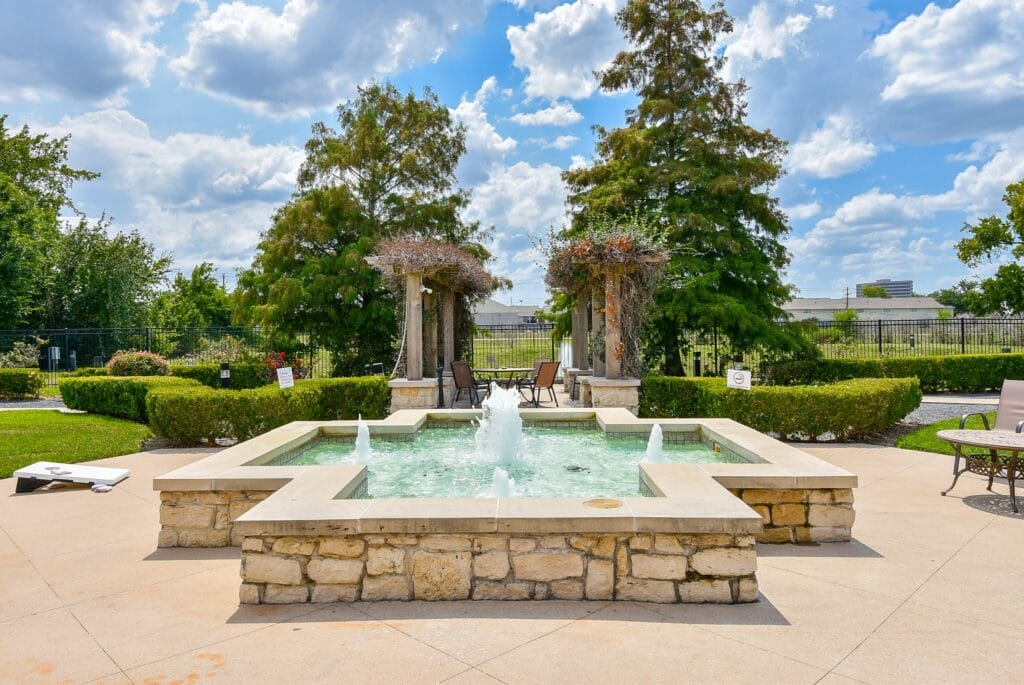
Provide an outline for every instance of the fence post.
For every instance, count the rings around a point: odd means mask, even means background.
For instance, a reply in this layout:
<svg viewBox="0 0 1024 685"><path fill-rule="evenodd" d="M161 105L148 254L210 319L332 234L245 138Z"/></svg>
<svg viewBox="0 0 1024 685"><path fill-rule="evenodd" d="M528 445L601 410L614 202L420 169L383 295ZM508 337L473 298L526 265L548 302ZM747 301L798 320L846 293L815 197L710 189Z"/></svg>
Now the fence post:
<svg viewBox="0 0 1024 685"><path fill-rule="evenodd" d="M717 375L719 371L718 337L717 324L713 328L714 359L714 375Z"/></svg>
<svg viewBox="0 0 1024 685"><path fill-rule="evenodd" d="M151 344L152 330L149 326L146 329L146 351L151 353Z"/></svg>
<svg viewBox="0 0 1024 685"><path fill-rule="evenodd" d="M877 322L877 342L878 352L879 356L882 356L883 350L883 322L880 318Z"/></svg>
<svg viewBox="0 0 1024 685"><path fill-rule="evenodd" d="M966 320L962 318L960 320L960 338L961 354L966 354Z"/></svg>

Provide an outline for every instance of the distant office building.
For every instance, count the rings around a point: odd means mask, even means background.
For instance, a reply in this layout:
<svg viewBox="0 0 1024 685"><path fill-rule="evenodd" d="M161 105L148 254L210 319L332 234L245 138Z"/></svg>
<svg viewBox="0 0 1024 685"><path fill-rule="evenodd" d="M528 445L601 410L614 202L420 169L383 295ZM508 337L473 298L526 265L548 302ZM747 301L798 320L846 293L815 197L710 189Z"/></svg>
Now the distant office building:
<svg viewBox="0 0 1024 685"><path fill-rule="evenodd" d="M883 288L888 294L890 298L907 297L912 297L914 293L912 280L899 280L881 279L874 282L857 284L856 289L856 293L857 297L863 297L863 288L866 286L874 286Z"/></svg>
<svg viewBox="0 0 1024 685"><path fill-rule="evenodd" d="M541 322L537 313L543 311L543 306L527 305L506 305L491 298L488 298L480 302L476 303L473 310L474 320L477 325L533 325Z"/></svg>
<svg viewBox="0 0 1024 685"><path fill-rule="evenodd" d="M848 298L793 298L782 307L793 321L816 319L820 321L832 321L836 313L848 308L856 311L860 320L906 320L937 319L940 311L949 311L951 315L954 309L941 304L931 297L883 298L872 298L852 297Z"/></svg>

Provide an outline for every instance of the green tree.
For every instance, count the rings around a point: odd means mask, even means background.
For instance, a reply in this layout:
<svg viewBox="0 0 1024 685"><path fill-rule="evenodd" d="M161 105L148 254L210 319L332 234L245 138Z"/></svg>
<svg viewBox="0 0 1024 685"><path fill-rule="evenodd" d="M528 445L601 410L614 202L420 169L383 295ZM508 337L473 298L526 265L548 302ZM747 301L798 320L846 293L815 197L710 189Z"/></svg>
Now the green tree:
<svg viewBox="0 0 1024 685"><path fill-rule="evenodd" d="M864 297L889 299L890 297L889 293L882 286L872 285L868 284L861 287L861 296Z"/></svg>
<svg viewBox="0 0 1024 685"><path fill-rule="evenodd" d="M56 213L51 209L40 207L34 197L19 187L4 174L0 172L0 329L22 328L35 325L44 309L43 299L53 281L47 256L60 237Z"/></svg>
<svg viewBox="0 0 1024 685"><path fill-rule="evenodd" d="M94 222L82 219L62 235L55 250L54 261L54 287L48 290L46 319L48 327L58 328L101 327L134 327L147 325L152 304L171 264L169 256L156 254L155 247L136 232L108 234L111 223L105 216Z"/></svg>
<svg viewBox="0 0 1024 685"><path fill-rule="evenodd" d="M928 296L933 298L941 304L952 307L955 314L972 313L979 316L983 315L985 307L982 303L982 295L977 282L965 279L952 287L931 292Z"/></svg>
<svg viewBox="0 0 1024 685"><path fill-rule="evenodd" d="M273 223L259 244L252 268L241 275L236 311L249 311L254 320L290 337L308 331L314 342L331 350L334 373L362 373L364 364L394 359L397 302L380 273L365 262L381 240L402 236L432 237L471 247L483 260L487 254L478 243L479 225L462 222L459 216L469 197L455 186L455 169L465 149L465 132L429 89L420 97L402 93L390 83L360 87L358 97L338 107L339 131L317 122L306 148L307 157L300 170L297 191L292 200L276 212Z"/></svg>
<svg viewBox="0 0 1024 685"><path fill-rule="evenodd" d="M859 316L857 311L853 309L844 309L846 310L837 311L833 314L833 318L840 333L845 337L852 337L853 335L855 322L859 320Z"/></svg>
<svg viewBox="0 0 1024 685"><path fill-rule="evenodd" d="M204 262L194 268L188 278L179 272L172 283L170 289L159 294L154 301L153 310L153 322L159 326L204 328L230 326L232 306L227 291L215 276L213 264Z"/></svg>
<svg viewBox="0 0 1024 685"><path fill-rule="evenodd" d="M1007 186L1003 199L1009 208L1006 218L990 216L981 219L975 224L966 223L963 230L971 234L957 243L957 254L959 259L968 266L975 267L983 261L993 262L1008 257L1011 261L998 267L994 275L981 281L978 286L979 293L975 299L976 313L983 315L995 313L1009 315L1024 315L1024 180Z"/></svg>
<svg viewBox="0 0 1024 685"><path fill-rule="evenodd" d="M577 230L600 214L644 213L662 228L671 253L665 284L657 293L650 345L662 359L665 373L682 374L682 330L718 330L728 336L735 350L747 349L757 344L783 350L802 345L801 337L773 322L785 318L781 306L790 297L790 289L780 278L790 259L780 240L788 231L787 219L769 190L780 177L785 144L769 131L760 131L746 124L745 83L727 83L720 74L725 62L717 47L720 37L732 30L732 21L719 1L706 10L698 0L631 0L616 17L633 49L618 53L610 67L600 74L602 89L610 93L634 88L641 102L627 113L625 127L611 130L598 127L597 158L592 167L566 172Z"/></svg>

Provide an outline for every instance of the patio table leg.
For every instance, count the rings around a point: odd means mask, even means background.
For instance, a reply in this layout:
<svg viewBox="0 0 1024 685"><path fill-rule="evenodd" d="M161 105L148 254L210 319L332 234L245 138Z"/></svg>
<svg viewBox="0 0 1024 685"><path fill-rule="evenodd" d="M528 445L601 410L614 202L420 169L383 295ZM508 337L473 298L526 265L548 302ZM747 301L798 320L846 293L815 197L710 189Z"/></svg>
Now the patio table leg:
<svg viewBox="0 0 1024 685"><path fill-rule="evenodd" d="M1012 510L1015 513L1019 513L1018 507L1016 502L1015 493L1015 478L1017 470L1017 466L1018 452L1012 452L1007 469L1007 477L1009 484L1009 488Z"/></svg>
<svg viewBox="0 0 1024 685"><path fill-rule="evenodd" d="M964 457L965 461L965 465L962 470L958 469L962 454L962 446L956 443L955 448L954 478L951 484L945 490L941 491L941 495L944 496L954 488L959 478L964 472L968 470L966 463L966 457Z"/></svg>

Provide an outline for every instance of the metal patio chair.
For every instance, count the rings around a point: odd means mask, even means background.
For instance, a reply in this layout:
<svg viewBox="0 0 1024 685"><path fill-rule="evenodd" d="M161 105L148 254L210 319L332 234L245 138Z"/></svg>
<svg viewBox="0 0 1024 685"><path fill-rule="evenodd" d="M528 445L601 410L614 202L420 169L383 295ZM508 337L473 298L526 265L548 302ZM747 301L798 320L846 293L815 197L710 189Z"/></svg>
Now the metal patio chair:
<svg viewBox="0 0 1024 685"><path fill-rule="evenodd" d="M453 361L451 365L456 392L452 399L451 408L460 398L463 391L467 391L469 396L472 408L480 405L480 391L489 392L489 380L476 377L469 363L462 361Z"/></svg>
<svg viewBox="0 0 1024 685"><path fill-rule="evenodd" d="M539 407L540 390L547 390L552 401L558 406L557 398L554 389L555 380L560 363L556 361L541 361L534 377L527 379L521 379L517 384L517 390L526 397L524 390L530 390L528 401L535 407Z"/></svg>

